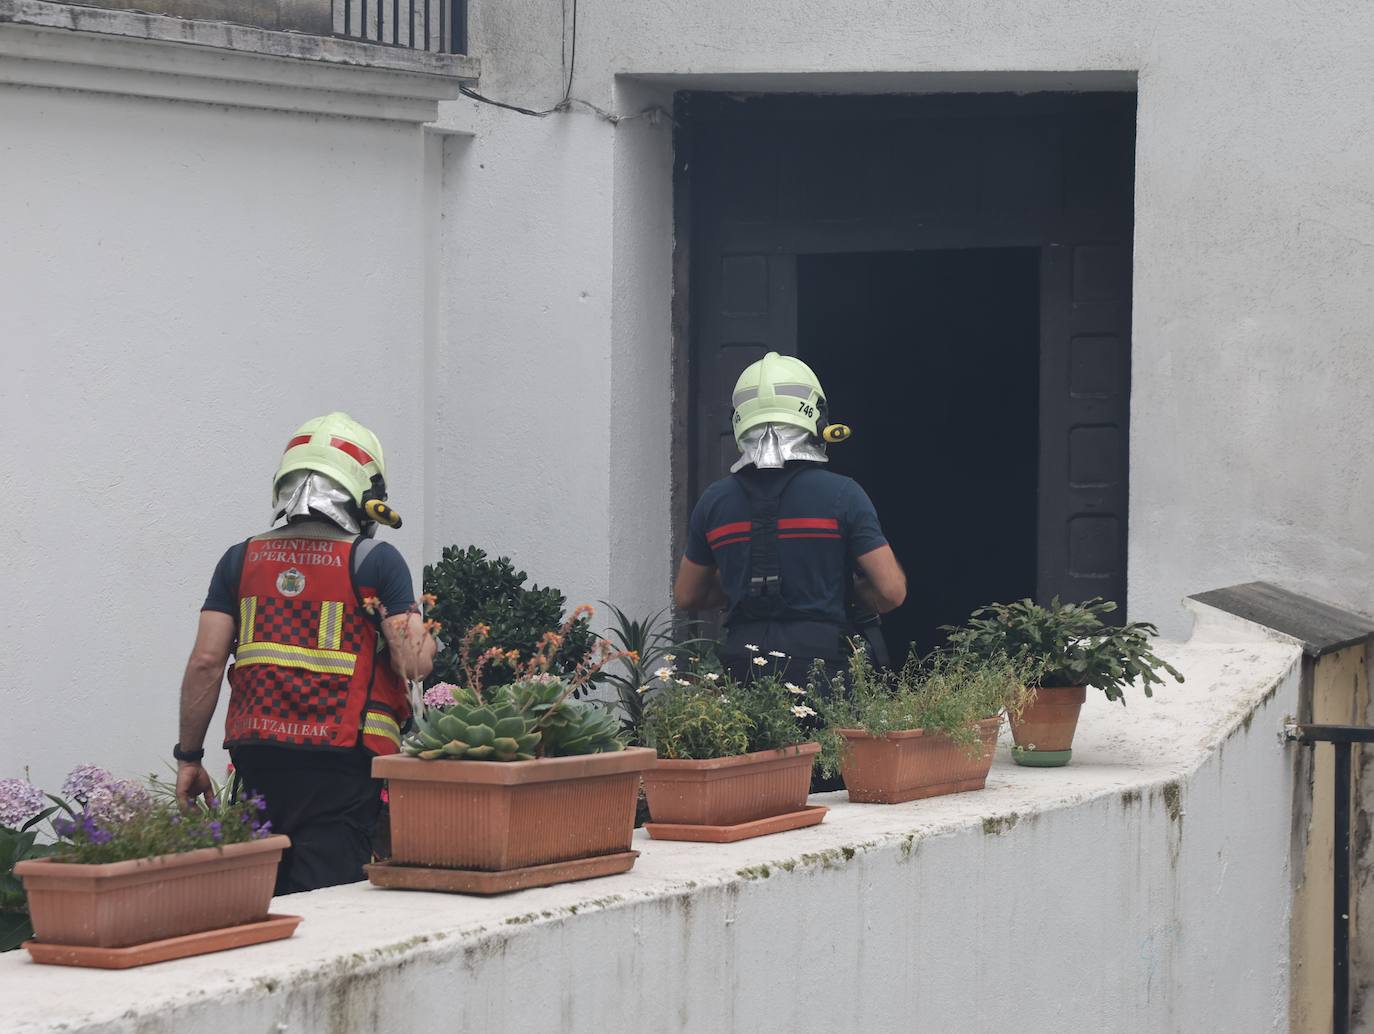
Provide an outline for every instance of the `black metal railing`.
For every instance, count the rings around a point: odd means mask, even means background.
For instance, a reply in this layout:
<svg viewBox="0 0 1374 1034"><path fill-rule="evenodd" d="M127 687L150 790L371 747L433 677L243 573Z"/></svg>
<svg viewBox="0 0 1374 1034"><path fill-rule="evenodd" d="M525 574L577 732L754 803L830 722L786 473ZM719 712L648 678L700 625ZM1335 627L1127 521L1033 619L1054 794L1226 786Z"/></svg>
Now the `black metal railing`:
<svg viewBox="0 0 1374 1034"><path fill-rule="evenodd" d="M1350 960L1349 956L1351 872L1350 842L1351 820L1352 747L1360 743L1374 743L1374 727L1314 724L1297 726L1293 734L1298 742L1311 746L1321 742L1330 743L1335 750L1334 823L1333 943L1332 997L1333 1003L1332 1034L1348 1034L1350 1027Z"/></svg>
<svg viewBox="0 0 1374 1034"><path fill-rule="evenodd" d="M339 0L333 0L334 31L336 35L366 42L410 49L452 54L467 54L467 0Z"/></svg>

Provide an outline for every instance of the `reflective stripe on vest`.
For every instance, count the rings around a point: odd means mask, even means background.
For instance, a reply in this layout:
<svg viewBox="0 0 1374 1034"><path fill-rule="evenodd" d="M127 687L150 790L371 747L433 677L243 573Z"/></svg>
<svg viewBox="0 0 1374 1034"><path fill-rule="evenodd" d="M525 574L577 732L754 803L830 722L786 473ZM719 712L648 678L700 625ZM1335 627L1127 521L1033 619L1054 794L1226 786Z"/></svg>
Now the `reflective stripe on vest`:
<svg viewBox="0 0 1374 1034"><path fill-rule="evenodd" d="M253 641L257 599L255 595L240 599L239 641L240 645L249 643Z"/></svg>
<svg viewBox="0 0 1374 1034"><path fill-rule="evenodd" d="M363 738L376 737L386 740L398 751L401 741L400 727L394 718L388 713L376 710L369 710L365 716L362 728Z"/></svg>
<svg viewBox="0 0 1374 1034"><path fill-rule="evenodd" d="M235 665L241 667L257 664L266 664L303 669L320 673L350 676L354 673L357 656L349 652L302 647L279 643L252 642L247 644L241 644L236 654Z"/></svg>
<svg viewBox="0 0 1374 1034"><path fill-rule="evenodd" d="M344 608L343 602L328 601L321 603L321 612L319 626L318 645L321 650L331 651L339 649L341 640Z"/></svg>

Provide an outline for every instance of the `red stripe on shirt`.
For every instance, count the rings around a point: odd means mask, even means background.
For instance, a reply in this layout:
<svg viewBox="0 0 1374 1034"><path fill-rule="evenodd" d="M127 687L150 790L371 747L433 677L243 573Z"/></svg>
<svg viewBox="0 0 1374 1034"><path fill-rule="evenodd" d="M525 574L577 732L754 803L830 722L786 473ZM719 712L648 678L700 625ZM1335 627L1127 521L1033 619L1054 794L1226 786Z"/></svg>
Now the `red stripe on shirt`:
<svg viewBox="0 0 1374 1034"><path fill-rule="evenodd" d="M750 542L751 536L746 534L741 536L726 538L710 544L712 550L718 549L730 545Z"/></svg>
<svg viewBox="0 0 1374 1034"><path fill-rule="evenodd" d="M749 532L752 526L750 521L743 521L723 525L709 531L706 536L709 543L724 537Z"/></svg>
<svg viewBox="0 0 1374 1034"><path fill-rule="evenodd" d="M834 518L786 518L777 520L779 530L792 530L799 529L839 531L839 521Z"/></svg>
<svg viewBox="0 0 1374 1034"><path fill-rule="evenodd" d="M781 540L786 539L827 539L838 540L843 537L837 533L811 532L792 532L794 533L780 534L776 537Z"/></svg>

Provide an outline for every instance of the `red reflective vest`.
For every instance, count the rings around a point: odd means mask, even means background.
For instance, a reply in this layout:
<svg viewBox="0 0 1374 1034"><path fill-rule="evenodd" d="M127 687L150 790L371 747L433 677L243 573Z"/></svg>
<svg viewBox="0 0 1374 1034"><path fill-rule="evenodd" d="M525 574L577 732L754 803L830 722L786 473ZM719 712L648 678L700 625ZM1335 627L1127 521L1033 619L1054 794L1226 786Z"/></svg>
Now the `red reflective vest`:
<svg viewBox="0 0 1374 1034"><path fill-rule="evenodd" d="M358 539L294 537L280 533L248 539L239 590L238 639L228 677L231 688L224 746L261 743L320 749L353 749L359 741L373 754L392 754L399 750L400 728L410 715L405 683L379 651L382 642L376 621L364 610L362 602L376 590L353 583L353 556Z"/></svg>

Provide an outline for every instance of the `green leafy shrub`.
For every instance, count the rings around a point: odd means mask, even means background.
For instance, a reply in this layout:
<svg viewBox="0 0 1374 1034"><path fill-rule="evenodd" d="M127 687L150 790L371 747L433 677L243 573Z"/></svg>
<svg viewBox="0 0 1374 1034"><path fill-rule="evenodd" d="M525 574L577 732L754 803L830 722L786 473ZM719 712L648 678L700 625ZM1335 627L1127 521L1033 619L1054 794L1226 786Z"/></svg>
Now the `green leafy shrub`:
<svg viewBox="0 0 1374 1034"><path fill-rule="evenodd" d="M424 591L436 598L426 615L450 630L469 629L479 624L488 628L488 641L506 653L514 650L515 660L504 657L492 662L490 680L494 684L514 682L516 665L533 656L545 631L559 626L563 619L566 600L562 593L553 587L526 586L527 573L516 570L509 558L488 559L487 554L476 546L444 548L440 561L424 568ZM551 670L557 674L574 671L592 649L594 638L585 619L574 622L554 658ZM462 670L453 649L438 652L427 685L462 682Z"/></svg>
<svg viewBox="0 0 1374 1034"><path fill-rule="evenodd" d="M840 771L846 744L838 729L859 729L874 735L922 728L927 735L943 735L975 754L981 742L978 723L1006 711L1017 715L1032 693L1025 688L1039 672L1033 664L999 655L985 657L962 647L921 658L913 652L898 672L880 671L872 667L864 650L853 653L848 672L831 678L828 693L818 694L816 706L824 726L818 737L822 747L817 764L827 777Z"/></svg>
<svg viewBox="0 0 1374 1034"><path fill-rule="evenodd" d="M763 672L740 683L716 672L680 671L670 664L658 670L649 689L653 693L644 711L644 738L663 758L704 760L780 748L808 741L812 737L804 723L816 716L802 687L782 681L774 672Z"/></svg>
<svg viewBox="0 0 1374 1034"><path fill-rule="evenodd" d="M1119 700L1125 705L1124 688L1138 679L1147 698L1152 696L1152 684L1163 684L1160 670L1182 683L1184 676L1152 652L1149 639L1158 633L1154 625L1141 621L1117 627L1106 624L1102 618L1116 610L1116 603L1095 598L1080 604L1064 603L1056 596L1047 607L1026 599L1009 604L995 603L975 610L964 627L945 626L951 645L986 657L1007 656L1031 662L1040 670L1034 686L1083 686L1101 689L1109 700Z"/></svg>

